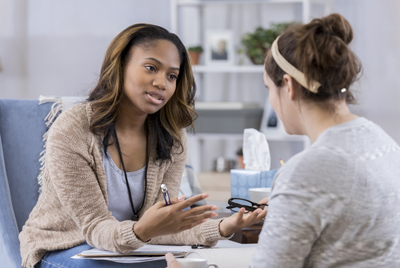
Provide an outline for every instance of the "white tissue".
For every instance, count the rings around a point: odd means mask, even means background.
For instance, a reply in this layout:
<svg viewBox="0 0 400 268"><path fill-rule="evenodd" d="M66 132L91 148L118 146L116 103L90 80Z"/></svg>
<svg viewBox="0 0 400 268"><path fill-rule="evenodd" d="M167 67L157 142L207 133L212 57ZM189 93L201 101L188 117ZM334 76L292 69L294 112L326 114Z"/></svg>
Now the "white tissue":
<svg viewBox="0 0 400 268"><path fill-rule="evenodd" d="M243 151L243 155L245 167L246 170L259 170L263 171L266 170L270 170L271 161L270 154L269 146L264 134L260 132L255 129L244 129Z"/></svg>

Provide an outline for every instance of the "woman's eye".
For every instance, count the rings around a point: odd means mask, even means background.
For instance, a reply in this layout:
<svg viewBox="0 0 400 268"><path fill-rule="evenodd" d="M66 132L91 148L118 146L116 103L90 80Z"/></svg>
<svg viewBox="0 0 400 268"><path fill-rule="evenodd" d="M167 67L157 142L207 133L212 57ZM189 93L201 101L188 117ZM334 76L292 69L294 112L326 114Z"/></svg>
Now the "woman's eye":
<svg viewBox="0 0 400 268"><path fill-rule="evenodd" d="M154 72L156 69L154 66L146 66L144 67L150 71Z"/></svg>
<svg viewBox="0 0 400 268"><path fill-rule="evenodd" d="M175 81L177 78L177 76L175 75L171 75L169 76L172 81Z"/></svg>

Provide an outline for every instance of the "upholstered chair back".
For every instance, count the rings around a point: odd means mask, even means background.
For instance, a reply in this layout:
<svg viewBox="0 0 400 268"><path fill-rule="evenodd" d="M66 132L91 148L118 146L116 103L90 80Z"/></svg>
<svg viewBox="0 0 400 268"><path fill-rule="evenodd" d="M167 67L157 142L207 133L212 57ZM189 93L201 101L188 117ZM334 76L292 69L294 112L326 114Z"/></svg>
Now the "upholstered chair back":
<svg viewBox="0 0 400 268"><path fill-rule="evenodd" d="M21 267L21 261L18 235L29 216L29 214L37 202L39 194L38 191L39 187L37 177L39 173L40 165L39 161L43 147L43 136L47 129L44 119L51 109L51 103L47 103L40 105L38 100L22 100L0 99L0 266L10 268Z"/></svg>

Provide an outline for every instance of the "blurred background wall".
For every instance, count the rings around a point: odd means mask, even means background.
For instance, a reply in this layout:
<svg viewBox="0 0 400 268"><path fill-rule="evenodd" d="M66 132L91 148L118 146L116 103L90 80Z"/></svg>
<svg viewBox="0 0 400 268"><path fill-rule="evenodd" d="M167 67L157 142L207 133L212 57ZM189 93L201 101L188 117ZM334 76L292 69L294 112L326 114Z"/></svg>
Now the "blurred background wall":
<svg viewBox="0 0 400 268"><path fill-rule="evenodd" d="M86 94L93 85L98 75L105 52L109 44L118 33L131 24L142 22L157 24L168 29L170 24L169 1L163 0L149 0L143 1L131 0L10 0L0 0L0 60L4 70L0 74L0 98L18 98L37 99L39 95L72 96L80 96Z"/></svg>
<svg viewBox="0 0 400 268"><path fill-rule="evenodd" d="M380 125L385 130L395 139L397 143L400 143L400 107L399 103L400 99L400 77L397 73L400 69L400 1L394 0L382 0L378 1L370 0L335 0L335 10L343 15L350 23L353 27L355 34L354 42L352 46L355 52L360 58L364 68L364 72L359 84L359 95L358 93L359 104L354 109L358 109L360 114Z"/></svg>
<svg viewBox="0 0 400 268"><path fill-rule="evenodd" d="M0 0L0 60L2 68L0 75L0 98L38 99L39 95L56 96L79 96L86 95L96 81L106 49L113 38L122 30L132 24L141 22L157 24L171 30L170 0L83 0ZM400 129L399 122L400 76L396 74L400 67L400 0L333 0L333 11L341 13L353 26L355 37L352 47L363 63L364 71L361 81L357 84L359 104L352 108L359 114L373 120L389 133L400 144ZM204 10L205 19L203 27L192 23L199 14L195 9L179 13L179 35L188 46L201 42L198 32L210 28L235 28L237 43L241 34L260 25L267 27L274 21L301 20L301 7L294 5L290 9L284 6L266 7L249 6L243 7L236 6L228 9L223 6ZM254 74L245 76L228 74L210 74L201 87L209 90L199 90L199 97L204 101L223 101L242 100L263 103L267 95L260 75ZM222 144L218 141L210 142L204 146L213 154L209 155L210 159L222 154L232 155L237 148L230 144ZM227 90L216 91L212 89L224 86ZM314 10L311 16L320 14L322 10ZM211 169L211 161L202 168ZM283 150L282 144L274 150Z"/></svg>

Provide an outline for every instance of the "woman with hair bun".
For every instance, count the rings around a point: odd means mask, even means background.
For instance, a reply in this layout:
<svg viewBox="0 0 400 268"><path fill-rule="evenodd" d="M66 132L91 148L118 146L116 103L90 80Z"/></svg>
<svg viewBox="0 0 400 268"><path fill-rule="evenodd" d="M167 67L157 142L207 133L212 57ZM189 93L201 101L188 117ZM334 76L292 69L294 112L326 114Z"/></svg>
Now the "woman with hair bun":
<svg viewBox="0 0 400 268"><path fill-rule="evenodd" d="M269 202L269 211L259 241L259 245L252 261L254 268L273 267L400 267L400 257L400 152L398 144L378 126L365 118L357 116L350 111L348 105L355 101L351 86L359 78L361 64L349 47L354 35L350 24L340 14L333 14L320 19L315 19L304 25L296 25L286 31L275 41L266 57L265 64L264 81L269 90L269 96L271 104L289 134L307 135L313 143L310 147L293 157L277 172Z"/></svg>
<svg viewBox="0 0 400 268"><path fill-rule="evenodd" d="M162 27L148 24L135 24L127 28L115 37L107 50L98 82L86 102L73 106L59 116L50 129L47 144L43 191L20 234L22 266L27 268L68 267L132 267L132 265L91 260L75 260L70 257L92 247L126 254L141 247L146 243L159 244L215 245L219 239L226 239L243 227L251 225L265 218L266 212L260 209L248 214L239 213L224 219L208 220L218 215L212 211L219 208L212 205L200 206L184 211L189 206L208 197L205 193L186 199L178 196L186 155L186 127L191 127L195 118L194 99L196 88L187 51L179 38ZM166 207L161 188L162 184L167 184L172 204ZM165 267L165 260L146 263L135 264L134 267Z"/></svg>
<svg viewBox="0 0 400 268"><path fill-rule="evenodd" d="M272 106L289 134L306 135L311 139L313 145L291 158L277 173L273 183L268 212L259 240L257 249L252 259L252 268L337 267L400 267L400 149L397 143L378 126L365 118L357 116L350 111L348 105L355 101L351 86L359 77L361 66L359 61L349 47L354 35L350 25L340 14L333 14L319 19L315 19L304 25L296 25L288 29L276 39L266 57L265 64L264 81L269 90L269 98ZM173 259L169 254L166 259L172 263Z"/></svg>

